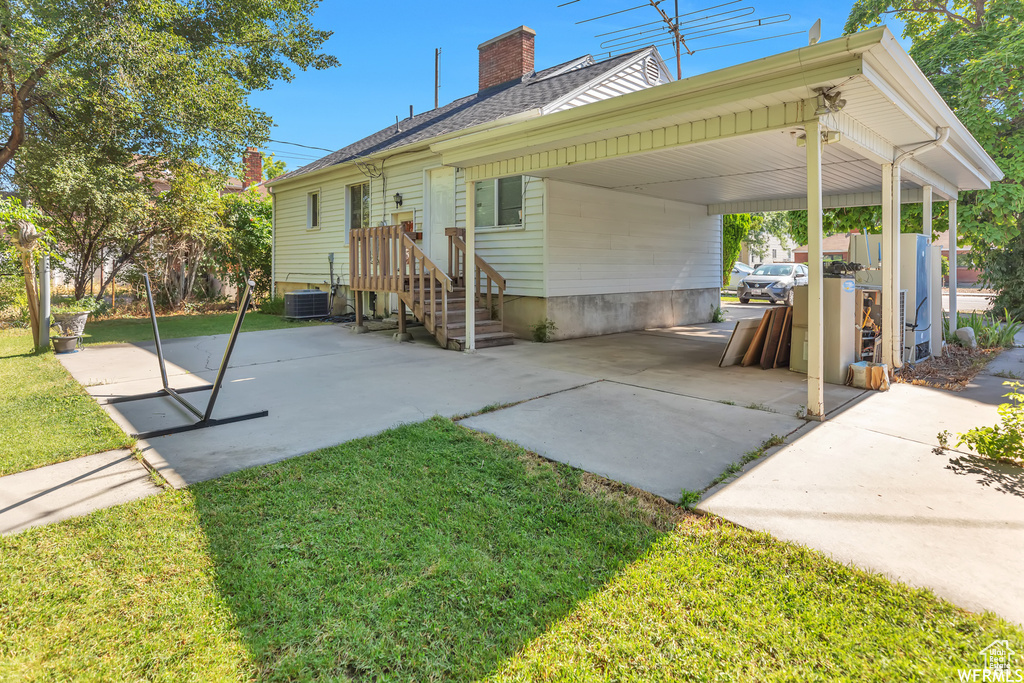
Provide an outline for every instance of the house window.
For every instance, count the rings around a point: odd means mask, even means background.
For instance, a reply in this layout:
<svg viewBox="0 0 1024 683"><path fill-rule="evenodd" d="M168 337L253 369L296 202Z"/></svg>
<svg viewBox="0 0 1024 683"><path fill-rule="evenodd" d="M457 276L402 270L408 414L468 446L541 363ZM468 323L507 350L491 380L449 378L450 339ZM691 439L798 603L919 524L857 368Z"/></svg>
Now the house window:
<svg viewBox="0 0 1024 683"><path fill-rule="evenodd" d="M776 257L777 259L777 250L773 248L772 251L772 255L773 261Z"/></svg>
<svg viewBox="0 0 1024 683"><path fill-rule="evenodd" d="M523 192L522 176L476 182L475 190L476 196L475 218L477 227L490 227L517 226L522 224Z"/></svg>
<svg viewBox="0 0 1024 683"><path fill-rule="evenodd" d="M320 226L320 191L315 191L307 194L307 229L318 229Z"/></svg>
<svg viewBox="0 0 1024 683"><path fill-rule="evenodd" d="M369 183L362 183L364 184L354 185L349 188L349 204L350 217L349 230L367 228L370 224L370 190Z"/></svg>

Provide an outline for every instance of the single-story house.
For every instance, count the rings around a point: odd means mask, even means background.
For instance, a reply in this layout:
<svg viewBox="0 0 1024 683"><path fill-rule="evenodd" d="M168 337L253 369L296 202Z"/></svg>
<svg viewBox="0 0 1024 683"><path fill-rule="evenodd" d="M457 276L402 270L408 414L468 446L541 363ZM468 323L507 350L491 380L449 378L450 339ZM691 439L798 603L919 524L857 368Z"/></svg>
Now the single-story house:
<svg viewBox="0 0 1024 683"><path fill-rule="evenodd" d="M825 260L837 260L848 261L850 248L850 232L825 236L822 241L822 255ZM794 249L794 261L798 263L808 263L808 245L801 245ZM854 235L858 231L854 231Z"/></svg>
<svg viewBox="0 0 1024 683"><path fill-rule="evenodd" d="M327 284L328 265L346 275L358 319L370 292L378 292L377 307L411 309L446 347L476 349L476 324L466 325L470 305L520 336L545 319L555 323L554 339L708 320L718 301L721 272L721 218L724 214L807 209L809 238L808 414L823 415L822 208L875 205L883 206L883 360L895 368L902 363L898 301L900 204L919 201L926 209L926 232L930 234L932 200L950 202L950 229L955 230L958 191L989 188L1003 173L953 113L886 27L881 27L681 80L671 80L654 48L600 62L585 56L539 72L532 69L533 32L523 27L480 45L480 92L398 124L268 183L275 203L274 280L278 291ZM461 329L444 333L449 303L463 301Z"/></svg>

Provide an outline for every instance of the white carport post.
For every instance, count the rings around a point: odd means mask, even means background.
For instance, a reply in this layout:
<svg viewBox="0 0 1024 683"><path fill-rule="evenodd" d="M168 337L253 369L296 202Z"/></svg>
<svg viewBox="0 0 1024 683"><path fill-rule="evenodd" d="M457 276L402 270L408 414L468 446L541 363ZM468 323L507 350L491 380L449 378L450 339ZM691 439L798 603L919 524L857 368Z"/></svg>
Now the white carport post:
<svg viewBox="0 0 1024 683"><path fill-rule="evenodd" d="M465 324L466 328L465 345L465 351L475 351L475 319L477 279L475 275L475 182L467 177L465 181L466 189L466 233L465 242L466 248L464 268L465 292Z"/></svg>
<svg viewBox="0 0 1024 683"><path fill-rule="evenodd" d="M882 361L892 370L900 367L902 360L899 295L900 282L899 274L900 214L900 183L901 173L897 164L882 164L882 274L883 290Z"/></svg>
<svg viewBox="0 0 1024 683"><path fill-rule="evenodd" d="M807 412L809 416L820 420L824 419L823 374L824 367L823 352L823 299L822 192L821 163L822 149L820 123L815 119L805 125L807 180L807 208L808 252L808 387Z"/></svg>
<svg viewBox="0 0 1024 683"><path fill-rule="evenodd" d="M928 300L928 308L932 310L941 310L933 305L936 292L941 296L941 288L935 287L932 277L936 274L932 272L932 252L931 248L933 227L933 186L925 184L923 188L922 213L922 234L927 237L926 243L928 247L925 260L925 280L927 284ZM937 343L935 331L938 325L938 320L932 319L929 332L929 356L936 356L941 355L941 340Z"/></svg>
<svg viewBox="0 0 1024 683"><path fill-rule="evenodd" d="M948 209L948 231L949 253L948 261L949 273L949 310L950 332L954 333L958 326L957 291L957 251L958 247L957 230L957 197L949 198Z"/></svg>

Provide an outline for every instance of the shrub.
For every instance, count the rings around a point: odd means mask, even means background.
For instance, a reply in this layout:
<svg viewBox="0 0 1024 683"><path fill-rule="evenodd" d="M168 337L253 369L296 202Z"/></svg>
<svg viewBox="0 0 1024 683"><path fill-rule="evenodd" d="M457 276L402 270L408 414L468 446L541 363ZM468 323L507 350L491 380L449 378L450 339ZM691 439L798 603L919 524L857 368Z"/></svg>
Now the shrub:
<svg viewBox="0 0 1024 683"><path fill-rule="evenodd" d="M950 329L948 316L943 316L943 336L947 343L962 344L955 334L955 329L967 327L974 330L978 345L983 348L1013 347L1015 337L1022 327L1022 322L1015 318L1004 308L1004 319L999 321L994 314L988 314L973 312L969 314L958 314L958 324L954 329Z"/></svg>
<svg viewBox="0 0 1024 683"><path fill-rule="evenodd" d="M543 343L550 341L552 335L557 328L556 324L548 318L545 318L532 326L532 334L534 341Z"/></svg>
<svg viewBox="0 0 1024 683"><path fill-rule="evenodd" d="M721 307L719 306L717 307L712 307L711 316L711 322L716 323L721 323L726 321L725 315Z"/></svg>
<svg viewBox="0 0 1024 683"><path fill-rule="evenodd" d="M284 298L279 296L274 298L268 298L261 301L258 307L259 312L264 314L280 316L284 314L285 308L285 303Z"/></svg>
<svg viewBox="0 0 1024 683"><path fill-rule="evenodd" d="M1024 394L1019 393L1024 384L1016 380L1002 383L1010 388L1010 392L1003 396L1010 400L997 408L1000 418L1000 423L992 427L977 427L959 435L958 446L965 444L972 448L981 455L997 460L1011 460L1024 461Z"/></svg>

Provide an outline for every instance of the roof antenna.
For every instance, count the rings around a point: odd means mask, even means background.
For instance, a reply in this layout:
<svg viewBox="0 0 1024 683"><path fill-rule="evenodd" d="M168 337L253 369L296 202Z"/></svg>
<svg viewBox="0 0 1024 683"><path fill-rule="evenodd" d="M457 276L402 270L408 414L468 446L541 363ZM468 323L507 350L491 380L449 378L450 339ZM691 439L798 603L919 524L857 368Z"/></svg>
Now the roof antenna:
<svg viewBox="0 0 1024 683"><path fill-rule="evenodd" d="M678 0L674 0L674 12L671 16L659 6L665 0L647 0L647 4L640 4L575 22L581 24L651 7L655 8L659 16L657 20L597 34L595 37L607 37L599 46L608 51L609 56L619 55L651 47L673 46L676 58L677 78L682 79L681 58L682 51L691 56L698 51L727 47L774 38L795 35L802 32L795 32L746 40L729 44L693 48L690 43L715 36L787 22L793 18L788 13L748 19L744 18L757 11L751 6L737 8L733 6L745 0L728 0L722 3L680 14L678 6ZM583 0L569 0L557 6L563 7Z"/></svg>
<svg viewBox="0 0 1024 683"><path fill-rule="evenodd" d="M435 72L434 95L434 104L436 110L439 105L439 57L442 51L442 48L435 48Z"/></svg>
<svg viewBox="0 0 1024 683"><path fill-rule="evenodd" d="M808 45L813 46L819 42L821 35L821 19L819 18L814 23L808 33Z"/></svg>

